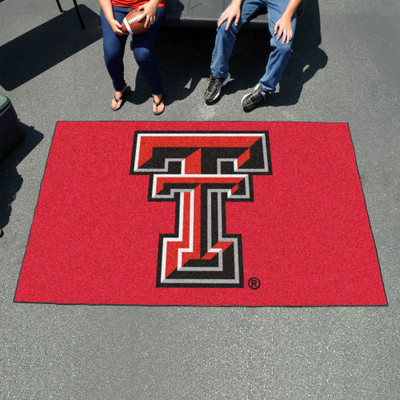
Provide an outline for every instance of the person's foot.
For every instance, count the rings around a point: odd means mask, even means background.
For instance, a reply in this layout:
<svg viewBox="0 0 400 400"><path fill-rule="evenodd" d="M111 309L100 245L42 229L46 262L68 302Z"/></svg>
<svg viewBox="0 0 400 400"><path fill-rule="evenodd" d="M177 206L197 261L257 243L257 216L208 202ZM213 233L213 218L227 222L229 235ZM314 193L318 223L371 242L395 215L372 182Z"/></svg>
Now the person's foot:
<svg viewBox="0 0 400 400"><path fill-rule="evenodd" d="M112 110L116 111L120 109L124 103L131 89L129 86L125 85L124 89L121 91L115 91L115 94L114 99L113 97L110 107L111 105Z"/></svg>
<svg viewBox="0 0 400 400"><path fill-rule="evenodd" d="M230 74L228 73L227 77L223 78L218 78L214 77L211 73L207 89L206 90L204 96L205 102L208 104L214 101L220 96L221 88L225 85L230 81Z"/></svg>
<svg viewBox="0 0 400 400"><path fill-rule="evenodd" d="M153 113L156 115L160 115L164 110L165 109L164 98L163 94L158 94L160 95L153 94Z"/></svg>
<svg viewBox="0 0 400 400"><path fill-rule="evenodd" d="M252 92L244 96L241 101L242 106L244 111L248 112L255 108L265 101L266 98L269 93L264 91L259 85L256 85Z"/></svg>

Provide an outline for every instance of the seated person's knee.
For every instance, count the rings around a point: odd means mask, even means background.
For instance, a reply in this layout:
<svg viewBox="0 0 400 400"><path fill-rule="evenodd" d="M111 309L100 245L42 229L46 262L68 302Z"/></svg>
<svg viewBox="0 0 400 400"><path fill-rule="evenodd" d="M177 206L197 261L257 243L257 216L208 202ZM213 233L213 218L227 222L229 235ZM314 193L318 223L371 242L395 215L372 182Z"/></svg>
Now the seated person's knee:
<svg viewBox="0 0 400 400"><path fill-rule="evenodd" d="M232 21L227 31L226 29L227 21L224 21L217 29L218 33L221 34L231 33L232 34L237 35L239 28L235 25L234 21Z"/></svg>
<svg viewBox="0 0 400 400"><path fill-rule="evenodd" d="M281 55L286 55L291 53L292 51L292 41L289 43L282 44L282 39L280 39L277 43L275 38L273 38L272 41L274 42L273 45L276 49Z"/></svg>
<svg viewBox="0 0 400 400"><path fill-rule="evenodd" d="M136 60L138 63L142 63L147 61L150 59L150 55L151 53L149 49L141 47L134 49L134 56Z"/></svg>

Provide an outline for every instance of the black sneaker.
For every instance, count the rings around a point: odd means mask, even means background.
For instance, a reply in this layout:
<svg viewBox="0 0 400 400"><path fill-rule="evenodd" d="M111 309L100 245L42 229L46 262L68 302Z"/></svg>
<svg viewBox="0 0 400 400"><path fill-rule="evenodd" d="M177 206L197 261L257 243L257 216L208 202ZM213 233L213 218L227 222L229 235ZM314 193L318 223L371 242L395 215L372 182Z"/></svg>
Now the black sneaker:
<svg viewBox="0 0 400 400"><path fill-rule="evenodd" d="M226 78L217 78L212 75L210 75L209 83L204 95L204 98L206 103L210 103L217 99L219 97L221 90L222 86L226 85L230 80L230 75L229 72Z"/></svg>
<svg viewBox="0 0 400 400"><path fill-rule="evenodd" d="M262 103L266 98L269 93L260 88L258 84L252 92L244 96L241 101L242 106L244 111L250 111Z"/></svg>

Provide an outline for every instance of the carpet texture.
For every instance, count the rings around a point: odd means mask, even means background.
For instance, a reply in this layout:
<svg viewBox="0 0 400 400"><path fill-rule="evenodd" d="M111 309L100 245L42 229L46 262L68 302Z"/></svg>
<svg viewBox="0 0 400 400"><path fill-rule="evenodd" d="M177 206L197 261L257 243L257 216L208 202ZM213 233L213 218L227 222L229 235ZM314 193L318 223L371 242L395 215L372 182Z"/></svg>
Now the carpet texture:
<svg viewBox="0 0 400 400"><path fill-rule="evenodd" d="M355 159L348 124L261 122L59 122L56 127L14 301L73 304L266 306L387 305L386 298Z"/></svg>

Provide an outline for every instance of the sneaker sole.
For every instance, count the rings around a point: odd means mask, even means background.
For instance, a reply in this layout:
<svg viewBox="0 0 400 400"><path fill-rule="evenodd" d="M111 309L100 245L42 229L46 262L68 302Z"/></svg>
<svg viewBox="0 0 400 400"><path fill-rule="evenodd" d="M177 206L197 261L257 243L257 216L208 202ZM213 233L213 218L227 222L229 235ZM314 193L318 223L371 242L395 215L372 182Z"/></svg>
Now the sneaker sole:
<svg viewBox="0 0 400 400"><path fill-rule="evenodd" d="M227 76L221 86L219 90L216 94L212 99L206 101L206 103L211 103L217 99L220 95L222 87L226 85L226 84L230 82L231 78L231 76L229 72Z"/></svg>

